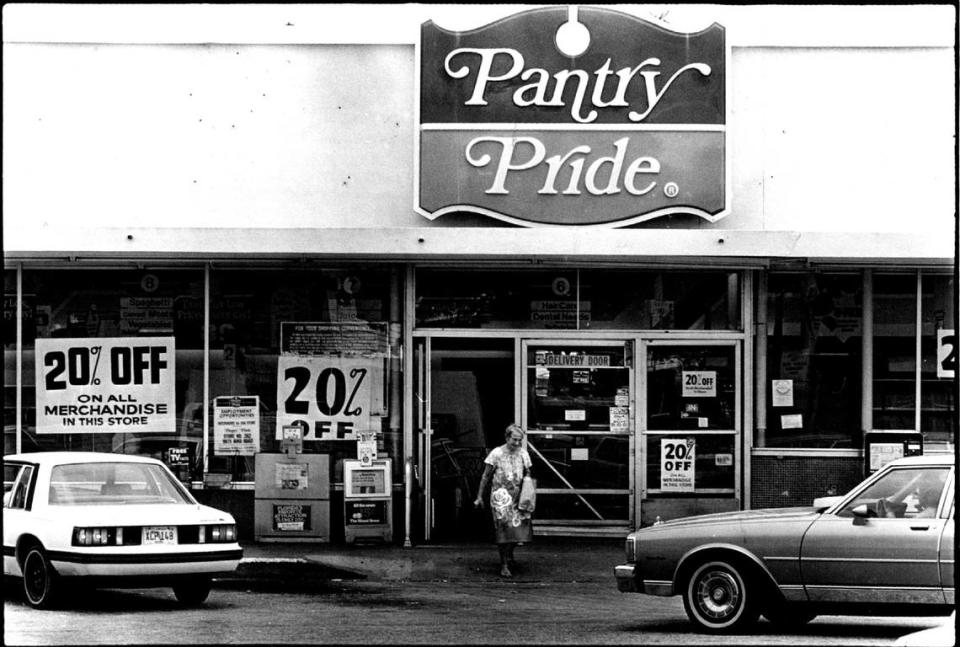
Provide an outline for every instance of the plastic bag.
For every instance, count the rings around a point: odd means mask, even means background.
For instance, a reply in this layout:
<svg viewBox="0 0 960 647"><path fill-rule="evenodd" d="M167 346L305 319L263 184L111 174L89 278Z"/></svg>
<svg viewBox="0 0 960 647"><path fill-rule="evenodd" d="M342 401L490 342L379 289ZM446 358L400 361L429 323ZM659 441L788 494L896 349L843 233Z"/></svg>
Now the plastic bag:
<svg viewBox="0 0 960 647"><path fill-rule="evenodd" d="M534 512L536 501L536 481L532 478L528 476L523 478L518 503L519 510L530 513Z"/></svg>

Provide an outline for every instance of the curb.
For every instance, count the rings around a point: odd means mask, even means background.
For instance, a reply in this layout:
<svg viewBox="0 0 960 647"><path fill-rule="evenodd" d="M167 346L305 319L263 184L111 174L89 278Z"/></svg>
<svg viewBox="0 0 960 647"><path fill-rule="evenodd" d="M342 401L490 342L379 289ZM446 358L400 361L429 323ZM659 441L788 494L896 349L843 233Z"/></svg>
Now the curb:
<svg viewBox="0 0 960 647"><path fill-rule="evenodd" d="M303 558L273 557L252 557L241 559L236 571L224 579L258 580L281 579L295 580L300 579L309 579L313 580L324 579L361 579L367 577L364 574L332 567L314 560Z"/></svg>

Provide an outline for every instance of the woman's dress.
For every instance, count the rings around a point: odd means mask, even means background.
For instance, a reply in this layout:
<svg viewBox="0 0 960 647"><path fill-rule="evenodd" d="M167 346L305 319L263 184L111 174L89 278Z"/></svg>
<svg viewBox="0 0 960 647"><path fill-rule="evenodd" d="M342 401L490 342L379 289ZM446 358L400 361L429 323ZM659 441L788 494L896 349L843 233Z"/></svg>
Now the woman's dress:
<svg viewBox="0 0 960 647"><path fill-rule="evenodd" d="M519 543L532 541L532 528L531 513L517 509L525 469L532 465L526 449L519 449L515 452L510 452L502 446L498 446L490 452L484 462L494 467L491 486L490 505L494 523L496 543Z"/></svg>

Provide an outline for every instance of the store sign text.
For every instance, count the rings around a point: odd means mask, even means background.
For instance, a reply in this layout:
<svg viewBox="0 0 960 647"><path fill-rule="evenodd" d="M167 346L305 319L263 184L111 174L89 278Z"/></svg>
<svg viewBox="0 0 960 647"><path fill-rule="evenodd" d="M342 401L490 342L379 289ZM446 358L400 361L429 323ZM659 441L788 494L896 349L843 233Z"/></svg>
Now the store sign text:
<svg viewBox="0 0 960 647"><path fill-rule="evenodd" d="M516 78L523 80L536 79L536 82L522 86L513 93L512 99L515 106L567 107L562 96L569 80L575 79L575 95L569 110L572 120L581 123L591 123L597 120L597 110L590 110L585 116L582 112L584 99L590 89L591 75L596 77L590 96L593 108L616 106L630 107L626 97L628 86L638 73L643 79L647 108L642 112L630 111L628 115L631 121L638 122L646 118L659 102L668 88L681 73L694 70L707 77L712 70L708 64L694 63L681 67L658 89L656 83L657 77L661 75L660 58L648 58L634 68L624 67L613 73L617 78L615 96L609 101L602 100L611 71L611 59L607 58L603 65L591 73L581 69L564 69L554 74L542 68L525 68L524 58L518 50L507 48L458 48L447 56L444 67L447 74L454 79L474 77L473 90L465 105L487 105L486 92L489 83L506 81ZM451 60L460 55L478 55L479 59L475 76L469 66L451 69ZM491 73L496 56L509 58L509 69L505 74L495 75ZM645 67L654 68L642 72Z"/></svg>
<svg viewBox="0 0 960 647"><path fill-rule="evenodd" d="M420 111L415 210L432 219L448 213L470 211L517 224L594 224L625 225L672 213L690 213L715 222L730 208L726 187L725 98L726 45L723 27L716 25L695 34L676 34L628 15L605 9L580 8L579 15L597 46L574 58L561 54L554 40L557 28L567 20L566 7L530 10L471 32L447 32L428 22L422 26L420 45Z"/></svg>

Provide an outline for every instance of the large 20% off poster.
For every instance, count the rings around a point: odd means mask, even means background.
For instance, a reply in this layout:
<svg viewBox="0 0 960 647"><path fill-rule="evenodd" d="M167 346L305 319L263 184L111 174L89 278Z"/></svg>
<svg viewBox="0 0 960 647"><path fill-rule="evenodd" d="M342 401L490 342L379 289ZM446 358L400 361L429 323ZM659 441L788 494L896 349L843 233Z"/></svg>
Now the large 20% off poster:
<svg viewBox="0 0 960 647"><path fill-rule="evenodd" d="M281 356L278 360L277 395L277 417L276 438L281 439L284 426L297 425L303 430L303 440L356 440L360 432L380 431L379 421L373 418L384 415L383 381L384 363L383 358L326 356Z"/></svg>
<svg viewBox="0 0 960 647"><path fill-rule="evenodd" d="M81 433L131 433L135 432L174 433L176 429L175 411L175 343L173 337L123 337L119 338L40 338L36 340L35 355L37 434Z"/></svg>
<svg viewBox="0 0 960 647"><path fill-rule="evenodd" d="M689 437L685 438L661 438L661 491L668 492L695 492L695 450L696 444L694 438Z"/></svg>

